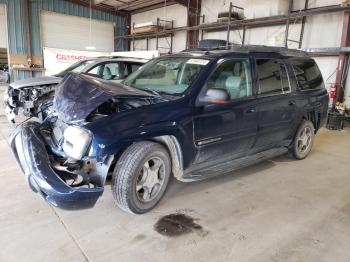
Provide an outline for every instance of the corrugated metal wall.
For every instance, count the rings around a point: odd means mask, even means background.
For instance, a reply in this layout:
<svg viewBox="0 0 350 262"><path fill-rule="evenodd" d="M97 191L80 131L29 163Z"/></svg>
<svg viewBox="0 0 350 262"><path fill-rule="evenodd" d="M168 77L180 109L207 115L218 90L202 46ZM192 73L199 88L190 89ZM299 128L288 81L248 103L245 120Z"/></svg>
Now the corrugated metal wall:
<svg viewBox="0 0 350 262"><path fill-rule="evenodd" d="M89 17L89 8L78 5L62 0L29 0L29 24L31 35L31 47L33 56L41 56L42 52L40 32L40 11L43 10L83 17ZM10 54L21 55L26 55L26 44L25 26L23 18L23 0L0 0L0 4L5 4L7 11L9 42L9 48ZM126 20L122 17L116 16L96 10L92 10L92 18L95 19L115 22L116 26L115 31L115 35L123 35L125 30ZM115 50L120 51L124 51L124 45L123 40L119 42L115 43ZM16 77L20 79L29 77L31 73L22 72Z"/></svg>
<svg viewBox="0 0 350 262"><path fill-rule="evenodd" d="M26 39L25 28L23 17L23 0L0 0L0 4L6 4L8 33L9 52L10 54L21 55L26 55L26 47L27 43ZM24 72L22 71L18 73L16 78L21 79L30 77L32 75L28 72ZM13 79L13 76L10 78Z"/></svg>
<svg viewBox="0 0 350 262"><path fill-rule="evenodd" d="M10 53L17 54L26 54L26 40L24 26L24 22L22 18L23 16L23 0L0 0L0 3L6 4L7 13L8 27L9 47Z"/></svg>

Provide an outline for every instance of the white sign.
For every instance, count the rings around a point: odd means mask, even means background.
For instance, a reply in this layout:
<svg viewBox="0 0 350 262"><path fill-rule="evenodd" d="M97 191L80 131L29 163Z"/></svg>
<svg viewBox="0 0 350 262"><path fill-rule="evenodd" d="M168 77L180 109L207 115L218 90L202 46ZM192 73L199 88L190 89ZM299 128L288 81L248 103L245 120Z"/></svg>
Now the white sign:
<svg viewBox="0 0 350 262"><path fill-rule="evenodd" d="M191 64L202 65L207 65L209 62L209 60L201 59L189 59L187 62L187 64Z"/></svg>
<svg viewBox="0 0 350 262"><path fill-rule="evenodd" d="M58 73L62 71L74 63L79 61L97 57L102 56L109 56L111 53L103 52L84 51L70 50L50 48L44 47L43 50L44 66L46 70L44 75L53 75Z"/></svg>

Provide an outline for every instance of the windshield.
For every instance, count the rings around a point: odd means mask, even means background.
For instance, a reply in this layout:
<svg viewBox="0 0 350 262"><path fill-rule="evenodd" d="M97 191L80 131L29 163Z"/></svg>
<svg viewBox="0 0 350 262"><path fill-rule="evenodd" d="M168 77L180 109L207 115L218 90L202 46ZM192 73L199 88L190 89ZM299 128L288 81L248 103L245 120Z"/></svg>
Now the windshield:
<svg viewBox="0 0 350 262"><path fill-rule="evenodd" d="M80 61L73 64L64 70L57 74L55 75L58 77L64 77L67 73L71 72L75 72L77 73L82 71L87 65L93 63L91 62L95 62L92 60L82 60L84 61Z"/></svg>
<svg viewBox="0 0 350 262"><path fill-rule="evenodd" d="M125 85L144 90L152 91L161 94L180 95L186 91L191 85L194 82L202 68L206 66L210 61L206 59L183 57L165 57L167 58L156 59L146 64L133 74L123 81Z"/></svg>

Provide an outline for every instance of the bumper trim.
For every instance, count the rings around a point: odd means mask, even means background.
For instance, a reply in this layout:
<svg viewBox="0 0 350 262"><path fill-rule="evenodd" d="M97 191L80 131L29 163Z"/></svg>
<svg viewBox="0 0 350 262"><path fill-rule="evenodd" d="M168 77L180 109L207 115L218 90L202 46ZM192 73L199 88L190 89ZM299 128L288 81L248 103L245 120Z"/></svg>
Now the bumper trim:
<svg viewBox="0 0 350 262"><path fill-rule="evenodd" d="M26 122L16 128L11 135L11 148L24 175L30 187L34 192L38 192L47 202L54 206L62 209L73 210L92 208L104 191L103 187L89 188L75 188L71 187L64 182L52 168L50 162L49 157L42 138L38 131L39 127L39 124L35 122Z"/></svg>

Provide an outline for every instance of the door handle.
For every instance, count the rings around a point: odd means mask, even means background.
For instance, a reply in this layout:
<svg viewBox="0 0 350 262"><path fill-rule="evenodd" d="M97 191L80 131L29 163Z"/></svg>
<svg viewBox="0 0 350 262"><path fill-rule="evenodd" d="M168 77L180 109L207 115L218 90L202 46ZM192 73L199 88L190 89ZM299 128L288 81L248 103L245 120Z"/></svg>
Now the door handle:
<svg viewBox="0 0 350 262"><path fill-rule="evenodd" d="M256 108L255 107L251 107L249 108L244 112L249 113L255 113L256 112Z"/></svg>
<svg viewBox="0 0 350 262"><path fill-rule="evenodd" d="M290 100L288 104L288 105L292 106L296 105L296 102L294 100Z"/></svg>

